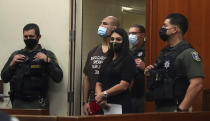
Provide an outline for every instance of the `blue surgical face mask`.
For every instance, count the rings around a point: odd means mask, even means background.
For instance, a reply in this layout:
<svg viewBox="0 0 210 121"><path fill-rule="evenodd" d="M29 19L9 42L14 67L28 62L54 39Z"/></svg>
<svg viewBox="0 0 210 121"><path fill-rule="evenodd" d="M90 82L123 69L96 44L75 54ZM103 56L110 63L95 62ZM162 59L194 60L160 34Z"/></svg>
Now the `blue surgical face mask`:
<svg viewBox="0 0 210 121"><path fill-rule="evenodd" d="M107 28L100 26L99 25L98 31L98 35L102 37L107 37L108 36L107 33Z"/></svg>
<svg viewBox="0 0 210 121"><path fill-rule="evenodd" d="M137 35L131 34L129 36L129 42L133 45L137 44L138 43L138 39Z"/></svg>

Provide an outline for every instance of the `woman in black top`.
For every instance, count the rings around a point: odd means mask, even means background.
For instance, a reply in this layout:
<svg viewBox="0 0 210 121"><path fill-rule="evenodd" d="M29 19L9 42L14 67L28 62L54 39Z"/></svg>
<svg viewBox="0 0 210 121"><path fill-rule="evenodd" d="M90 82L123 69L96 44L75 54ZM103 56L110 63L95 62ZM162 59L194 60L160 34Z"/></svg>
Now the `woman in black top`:
<svg viewBox="0 0 210 121"><path fill-rule="evenodd" d="M102 65L100 72L99 78L96 84L96 96L95 98L97 103L103 108L109 108L109 103L112 104L118 104L122 105L122 113L130 113L131 111L131 101L129 93L129 85L132 80L133 80L136 70L136 66L133 58L129 53L129 45L128 36L124 29L119 28L111 32L110 47L110 49L109 49L107 58Z"/></svg>

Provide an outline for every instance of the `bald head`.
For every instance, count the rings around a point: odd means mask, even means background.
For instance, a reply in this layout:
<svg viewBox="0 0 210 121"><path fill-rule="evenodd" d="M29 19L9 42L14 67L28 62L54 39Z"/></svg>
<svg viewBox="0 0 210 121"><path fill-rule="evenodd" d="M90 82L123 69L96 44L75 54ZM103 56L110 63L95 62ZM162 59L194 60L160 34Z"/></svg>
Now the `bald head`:
<svg viewBox="0 0 210 121"><path fill-rule="evenodd" d="M106 18L111 20L111 22L112 26L116 26L118 28L120 25L120 23L117 17L111 16L107 16Z"/></svg>
<svg viewBox="0 0 210 121"><path fill-rule="evenodd" d="M108 36L109 38L109 36L111 32L112 31L118 28L119 26L119 21L116 17L112 16L108 16L106 17L102 20L98 30L99 37L100 36L106 39ZM104 29L105 27L105 31Z"/></svg>

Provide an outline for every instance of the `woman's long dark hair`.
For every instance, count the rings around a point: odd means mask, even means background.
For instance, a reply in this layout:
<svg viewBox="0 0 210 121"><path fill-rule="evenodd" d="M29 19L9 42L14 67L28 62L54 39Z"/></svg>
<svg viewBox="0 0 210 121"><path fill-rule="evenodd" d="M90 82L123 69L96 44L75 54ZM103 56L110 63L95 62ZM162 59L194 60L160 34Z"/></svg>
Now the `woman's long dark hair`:
<svg viewBox="0 0 210 121"><path fill-rule="evenodd" d="M127 33L124 29L120 28L115 29L117 30L112 31L110 35L113 35L111 34L116 33L120 35L120 37L121 35L123 40L120 52L119 51L118 56L114 62L114 65L120 65L118 66L122 65L119 63L123 61L123 59L124 59L128 56L129 52L129 42ZM101 67L101 73L103 70L105 66L106 68L106 64L107 66L112 60L114 56L114 51L111 49L109 49L107 53L107 57Z"/></svg>

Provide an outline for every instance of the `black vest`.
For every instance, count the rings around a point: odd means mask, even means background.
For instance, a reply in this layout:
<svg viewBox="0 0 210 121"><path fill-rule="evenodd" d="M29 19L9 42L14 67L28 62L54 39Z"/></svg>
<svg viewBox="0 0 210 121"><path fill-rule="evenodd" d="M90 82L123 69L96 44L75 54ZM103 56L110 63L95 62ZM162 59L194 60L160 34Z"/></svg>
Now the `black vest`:
<svg viewBox="0 0 210 121"><path fill-rule="evenodd" d="M170 51L168 47L167 47L162 50L161 49L161 53L157 61L156 60L155 68L149 71L150 74L147 79L147 88L149 89L150 95L152 95L153 100L175 100L180 102L182 101L184 97L189 84L189 80L187 79L186 75L178 75L177 71L176 73L175 65L176 57L180 54L185 50L189 48L192 48L192 46L188 44L184 44L184 45L177 47L177 48Z"/></svg>
<svg viewBox="0 0 210 121"><path fill-rule="evenodd" d="M10 93L14 96L20 96L18 97L25 96L43 96L47 95L45 94L48 87L48 78L47 63L44 62L44 60L34 60L34 56L38 53L41 52L46 54L46 50L44 49L40 50L42 51L34 51L30 53L22 50L20 50L18 54L23 54L25 57L24 62L16 64L15 67L15 73L10 82L10 88L11 92Z"/></svg>

